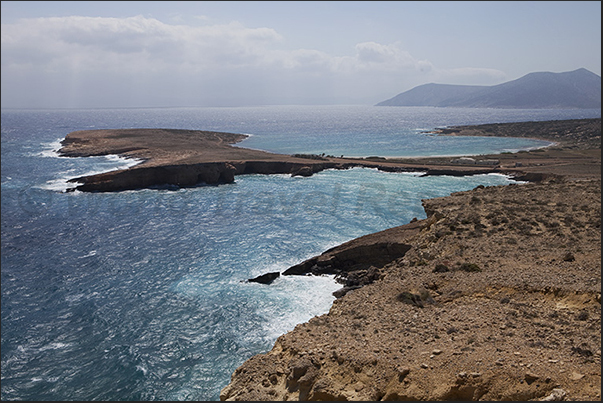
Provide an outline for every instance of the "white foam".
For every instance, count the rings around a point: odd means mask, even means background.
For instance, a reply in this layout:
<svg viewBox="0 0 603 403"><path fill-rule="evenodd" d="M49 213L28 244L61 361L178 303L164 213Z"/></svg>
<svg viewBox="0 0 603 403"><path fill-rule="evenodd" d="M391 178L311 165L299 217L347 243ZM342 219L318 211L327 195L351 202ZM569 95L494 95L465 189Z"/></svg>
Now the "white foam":
<svg viewBox="0 0 603 403"><path fill-rule="evenodd" d="M293 276L279 276L270 286L270 292L278 298L280 306L275 310L271 303L261 307L259 313L268 320L263 324L266 339L273 340L285 333L292 330L298 324L307 322L314 317L328 313L335 298L332 293L343 286L336 282L333 275L315 276ZM251 286L256 286L252 282Z"/></svg>
<svg viewBox="0 0 603 403"><path fill-rule="evenodd" d="M57 153L62 146L61 141L62 143L62 139L58 139L49 143L41 143L44 148L43 150L36 154L36 156L39 156L47 158L57 158L61 156Z"/></svg>
<svg viewBox="0 0 603 403"><path fill-rule="evenodd" d="M79 258L83 258L90 257L96 255L97 251L95 250L90 251L87 255L82 256Z"/></svg>
<svg viewBox="0 0 603 403"><path fill-rule="evenodd" d="M116 170L127 169L139 164L144 160L133 158L128 158L121 156L112 154L110 155L95 157L72 157L75 158L99 158L98 162L93 169L87 172L78 174L75 169L71 169L59 173L61 177L50 180L44 184L36 187L42 189L60 192L65 192L78 186L78 183L70 183L67 181L75 177L88 176L108 172Z"/></svg>
<svg viewBox="0 0 603 403"><path fill-rule="evenodd" d="M39 351L54 350L63 349L68 347L72 344L70 343L54 342L40 348Z"/></svg>

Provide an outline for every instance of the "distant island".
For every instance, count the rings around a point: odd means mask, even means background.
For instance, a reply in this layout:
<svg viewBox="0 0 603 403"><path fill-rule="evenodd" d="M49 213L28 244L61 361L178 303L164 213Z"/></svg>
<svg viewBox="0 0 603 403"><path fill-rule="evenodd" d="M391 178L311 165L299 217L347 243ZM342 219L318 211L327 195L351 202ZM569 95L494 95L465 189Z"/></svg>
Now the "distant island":
<svg viewBox="0 0 603 403"><path fill-rule="evenodd" d="M375 106L422 106L445 107L530 109L558 108L593 109L601 108L601 77L583 68L574 71L558 73L546 72L534 72L515 80L492 86L460 85L437 84L433 83L421 85L379 103Z"/></svg>

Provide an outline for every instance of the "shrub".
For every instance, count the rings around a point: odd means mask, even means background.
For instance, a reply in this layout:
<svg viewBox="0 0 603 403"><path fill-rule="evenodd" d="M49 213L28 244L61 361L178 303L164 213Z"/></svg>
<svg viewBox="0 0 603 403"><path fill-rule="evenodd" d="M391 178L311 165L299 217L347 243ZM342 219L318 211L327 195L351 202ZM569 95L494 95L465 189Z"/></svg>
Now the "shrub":
<svg viewBox="0 0 603 403"><path fill-rule="evenodd" d="M460 265L459 270L467 272L481 272L482 270L477 264L473 263L469 263L465 262Z"/></svg>

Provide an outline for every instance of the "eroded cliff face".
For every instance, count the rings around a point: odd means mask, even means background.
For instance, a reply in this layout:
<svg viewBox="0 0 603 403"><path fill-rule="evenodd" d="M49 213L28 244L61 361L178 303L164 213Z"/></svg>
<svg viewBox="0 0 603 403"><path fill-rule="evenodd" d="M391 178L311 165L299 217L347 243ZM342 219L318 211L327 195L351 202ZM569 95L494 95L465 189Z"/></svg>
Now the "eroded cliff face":
<svg viewBox="0 0 603 403"><path fill-rule="evenodd" d="M278 338L271 351L251 357L233 373L230 384L221 392L221 400L255 401L318 400L600 400L601 377L600 288L601 283L600 180L573 182L558 181L497 187L479 187L471 191L423 201L432 223L416 223L420 230L404 239L411 249L380 269L380 278L337 299L328 313L296 326L294 330Z"/></svg>
<svg viewBox="0 0 603 403"><path fill-rule="evenodd" d="M82 191L93 192L119 191L146 188L156 186L171 185L181 187L189 187L204 183L208 184L233 183L236 168L229 163L204 163L202 164L172 165L143 167L135 167L128 169L108 172L94 175L76 178L68 181L72 183L82 183L74 189Z"/></svg>
<svg viewBox="0 0 603 403"><path fill-rule="evenodd" d="M235 175L250 174L288 174L295 175L301 170L311 173L302 175L306 176L330 168L342 168L338 163L316 163L312 164L281 161L237 161L232 162L193 163L161 165L146 165L136 166L131 168L71 179L69 183L82 183L72 190L91 192L107 192L139 189L160 186L192 187L202 184L212 185L230 183L234 182Z"/></svg>

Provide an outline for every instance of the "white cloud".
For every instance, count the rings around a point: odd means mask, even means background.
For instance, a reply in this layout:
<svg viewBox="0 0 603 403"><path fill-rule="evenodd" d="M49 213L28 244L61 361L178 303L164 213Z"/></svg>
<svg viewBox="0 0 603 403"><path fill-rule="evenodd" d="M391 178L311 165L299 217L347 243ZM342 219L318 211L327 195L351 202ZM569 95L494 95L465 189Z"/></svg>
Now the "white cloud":
<svg viewBox="0 0 603 403"><path fill-rule="evenodd" d="M116 71L146 69L150 65L155 69L187 66L195 70L212 69L216 66L241 66L261 63L266 47L281 40L281 36L269 28L247 28L235 22L229 24L197 27L165 24L157 20L140 16L127 18L74 17L28 19L16 24L2 25L2 67L37 65L44 68L64 69L73 67L75 59L80 69Z"/></svg>
<svg viewBox="0 0 603 403"><path fill-rule="evenodd" d="M391 93L393 88L402 92L411 87L440 79L452 82L474 77L491 80L501 76L501 72L489 69L465 69L443 70L435 68L430 61L416 59L398 43L386 44L363 42L350 49L351 55L335 55L313 49L288 49L286 39L272 28L249 28L238 22L196 26L170 24L141 16L125 18L72 17L25 19L13 24L2 24L2 100L43 98L33 94L46 91L46 98L60 103L60 85L69 85L70 103L76 106L83 99L92 104L97 97L105 104L113 97L117 103L129 98L131 105L160 97L184 104L193 104L204 97L206 104L219 97L223 105L228 97L251 100L255 96L268 103L281 99L312 98L336 99L343 102L347 99L369 99Z"/></svg>

